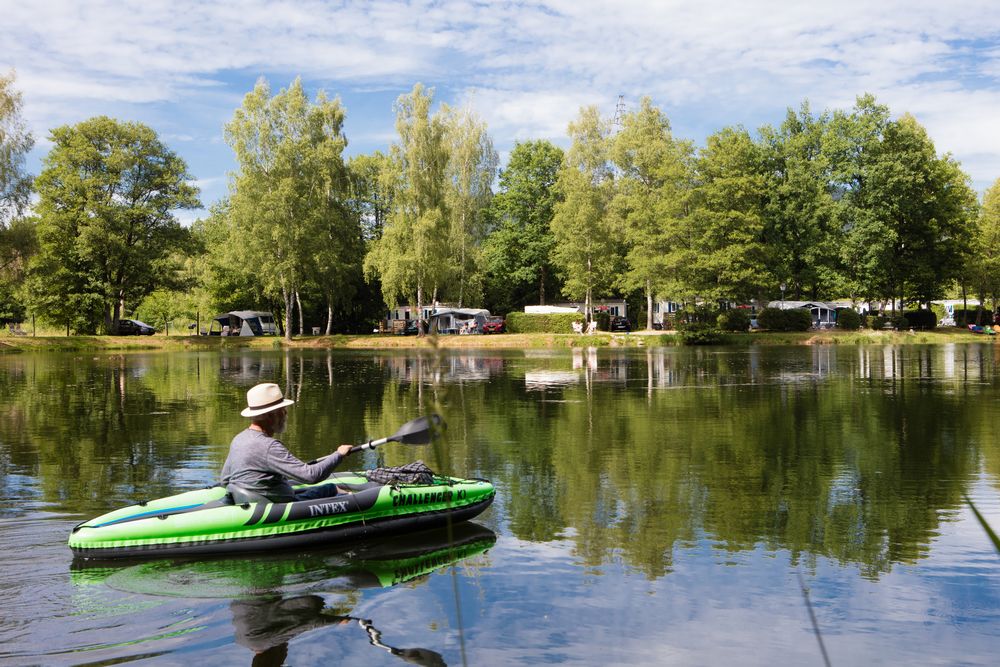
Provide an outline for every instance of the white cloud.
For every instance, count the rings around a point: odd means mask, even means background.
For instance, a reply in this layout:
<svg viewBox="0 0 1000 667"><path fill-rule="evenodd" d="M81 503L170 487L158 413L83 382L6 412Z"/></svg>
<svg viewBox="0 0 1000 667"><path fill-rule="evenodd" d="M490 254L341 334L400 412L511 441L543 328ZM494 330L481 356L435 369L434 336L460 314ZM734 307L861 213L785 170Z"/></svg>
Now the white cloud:
<svg viewBox="0 0 1000 667"><path fill-rule="evenodd" d="M500 146L525 137L564 137L566 125L581 105L597 103L610 111L619 92L633 103L646 93L689 126L706 122L753 124L758 118L780 119L784 108L809 98L816 109L849 106L860 92L873 91L897 113L907 109L927 124L940 149L953 151L967 165L996 165L1000 142L993 120L1000 87L1000 6L991 0L936 2L848 0L811 3L721 1L716 2L560 0L506 4L467 1L281 2L200 3L163 0L132 4L57 1L30 3L2 0L0 67L16 66L27 114L38 136L82 110L110 113L117 107L212 105L215 117L228 117L249 80L263 73L281 86L295 74L357 92L407 88L417 79L448 91L460 101L472 96ZM170 130L177 135L209 136L217 127Z"/></svg>

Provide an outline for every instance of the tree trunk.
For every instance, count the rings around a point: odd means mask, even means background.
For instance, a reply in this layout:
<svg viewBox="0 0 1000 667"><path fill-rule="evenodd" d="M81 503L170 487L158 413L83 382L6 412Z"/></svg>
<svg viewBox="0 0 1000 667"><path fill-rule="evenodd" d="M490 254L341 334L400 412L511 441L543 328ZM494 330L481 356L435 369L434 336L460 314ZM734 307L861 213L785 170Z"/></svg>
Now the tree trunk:
<svg viewBox="0 0 1000 667"><path fill-rule="evenodd" d="M424 336L422 317L422 310L423 292L422 285L418 283L417 290L417 294L416 313L418 338Z"/></svg>
<svg viewBox="0 0 1000 667"><path fill-rule="evenodd" d="M465 233L466 215L463 210L462 217L462 231L461 229L462 238L461 242L460 277L458 307L463 308L465 282L466 244Z"/></svg>
<svg viewBox="0 0 1000 667"><path fill-rule="evenodd" d="M105 329L106 333L113 334L118 334L118 323L121 317L123 308L123 299L119 291L118 298L114 301L109 318L109 313L105 313L106 318Z"/></svg>
<svg viewBox="0 0 1000 667"><path fill-rule="evenodd" d="M646 330L653 330L653 299L651 281L647 279L646 284L646 298L647 302L646 325Z"/></svg>
<svg viewBox="0 0 1000 667"><path fill-rule="evenodd" d="M539 300L539 305L545 305L545 267L543 264L540 268Z"/></svg>
<svg viewBox="0 0 1000 667"><path fill-rule="evenodd" d="M590 284L590 280L592 273L592 262L590 256L587 259L587 276L588 284L585 297L585 319L588 323L592 320L591 303L592 290Z"/></svg>
<svg viewBox="0 0 1000 667"><path fill-rule="evenodd" d="M332 323L333 311L332 304L328 298L327 305L327 312L326 335L329 336L332 334Z"/></svg>
<svg viewBox="0 0 1000 667"><path fill-rule="evenodd" d="M295 301L298 309L299 321L299 335L301 336L305 335L304 328L304 319L300 297L299 289L294 291Z"/></svg>
<svg viewBox="0 0 1000 667"><path fill-rule="evenodd" d="M285 327L284 338L288 341L292 340L293 297L293 294L287 289L289 288L282 286L282 296L284 304L285 314L284 312Z"/></svg>

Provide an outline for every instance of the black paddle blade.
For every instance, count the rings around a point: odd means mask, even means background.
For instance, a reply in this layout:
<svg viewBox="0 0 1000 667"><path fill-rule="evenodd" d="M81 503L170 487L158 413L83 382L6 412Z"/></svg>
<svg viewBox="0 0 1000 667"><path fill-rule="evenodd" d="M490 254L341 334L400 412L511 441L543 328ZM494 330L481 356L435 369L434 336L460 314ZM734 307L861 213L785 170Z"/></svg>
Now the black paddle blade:
<svg viewBox="0 0 1000 667"><path fill-rule="evenodd" d="M431 414L433 415L420 417L404 424L394 435L389 437L388 440L395 441L411 445L423 445L428 444L431 440L432 432L435 427L443 427L443 420L438 414Z"/></svg>

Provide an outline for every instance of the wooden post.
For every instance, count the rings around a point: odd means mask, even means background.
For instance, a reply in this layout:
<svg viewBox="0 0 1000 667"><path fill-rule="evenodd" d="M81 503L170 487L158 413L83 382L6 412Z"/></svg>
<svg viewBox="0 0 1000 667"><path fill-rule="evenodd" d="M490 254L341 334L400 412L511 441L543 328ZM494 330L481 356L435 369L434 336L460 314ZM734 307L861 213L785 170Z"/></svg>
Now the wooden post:
<svg viewBox="0 0 1000 667"><path fill-rule="evenodd" d="M36 336L35 320L35 316L33 313L32 315L32 337Z"/></svg>
<svg viewBox="0 0 1000 667"><path fill-rule="evenodd" d="M200 336L200 311L196 311L196 334L194 335Z"/></svg>

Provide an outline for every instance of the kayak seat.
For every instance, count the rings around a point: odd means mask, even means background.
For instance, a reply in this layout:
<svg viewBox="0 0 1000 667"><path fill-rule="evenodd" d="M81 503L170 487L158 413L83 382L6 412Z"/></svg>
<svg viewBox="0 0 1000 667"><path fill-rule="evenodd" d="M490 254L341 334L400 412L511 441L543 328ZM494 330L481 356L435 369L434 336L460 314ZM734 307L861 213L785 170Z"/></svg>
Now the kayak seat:
<svg viewBox="0 0 1000 667"><path fill-rule="evenodd" d="M260 502L269 503L274 502L262 494L238 485L232 483L226 486L227 491L233 498L234 504L255 503Z"/></svg>

